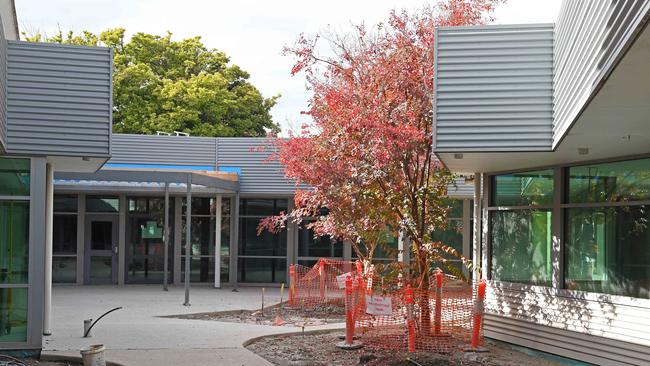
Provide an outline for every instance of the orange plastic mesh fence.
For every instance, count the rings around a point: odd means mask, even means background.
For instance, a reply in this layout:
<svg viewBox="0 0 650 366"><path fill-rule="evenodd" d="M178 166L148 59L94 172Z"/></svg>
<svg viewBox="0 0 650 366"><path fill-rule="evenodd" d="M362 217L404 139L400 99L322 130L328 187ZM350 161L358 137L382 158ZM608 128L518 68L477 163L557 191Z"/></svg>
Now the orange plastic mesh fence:
<svg viewBox="0 0 650 366"><path fill-rule="evenodd" d="M415 349L420 350L443 352L450 352L469 346L471 340L476 293L469 284L444 274L440 293L434 278L428 291L413 288L412 320L414 325ZM397 281L396 283L374 288L371 295L365 290L365 304L358 301L356 309L356 330L365 344L379 348L401 350L408 350L408 308L405 298L405 286ZM390 307L386 309L388 302Z"/></svg>
<svg viewBox="0 0 650 366"><path fill-rule="evenodd" d="M351 302L355 321L355 333L361 337L361 341L368 346L385 349L407 350L409 337L408 322L410 310L414 324L415 350L445 352L452 352L469 346L472 335L475 311L483 311L477 305L477 291L470 285L450 275L434 275L427 290L412 288L413 297L412 306L409 307L405 298L406 282L400 279L390 280L379 278L371 271L364 276L359 262L336 260L321 258L312 268L294 264L290 285L292 289L292 306L307 309L324 304L345 304L345 278L349 275L352 280L353 289ZM479 343L483 342L482 331Z"/></svg>
<svg viewBox="0 0 650 366"><path fill-rule="evenodd" d="M293 289L292 300L292 305L300 308L311 307L320 304L335 303L344 304L345 280L348 274L352 277L357 277L357 266L355 262L322 258L312 268L299 265L294 265L295 275L295 281L292 277L290 285Z"/></svg>

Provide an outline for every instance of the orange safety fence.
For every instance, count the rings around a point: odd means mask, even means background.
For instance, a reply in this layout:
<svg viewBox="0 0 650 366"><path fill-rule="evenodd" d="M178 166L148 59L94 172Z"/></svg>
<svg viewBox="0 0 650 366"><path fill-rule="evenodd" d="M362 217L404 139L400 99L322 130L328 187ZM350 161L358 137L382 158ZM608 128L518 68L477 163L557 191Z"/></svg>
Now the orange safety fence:
<svg viewBox="0 0 650 366"><path fill-rule="evenodd" d="M429 289L413 288L401 277L391 280L380 278L370 268L364 276L360 262L353 262L321 258L313 268L296 265L291 267L290 302L294 307L309 308L320 304L333 303L344 304L346 278L350 276L352 289L349 301L352 305L355 332L365 346L395 350L450 352L466 349L476 350L483 341L481 325L483 313L483 299L485 295L485 281L479 286L473 286L455 277L438 272L431 278Z"/></svg>

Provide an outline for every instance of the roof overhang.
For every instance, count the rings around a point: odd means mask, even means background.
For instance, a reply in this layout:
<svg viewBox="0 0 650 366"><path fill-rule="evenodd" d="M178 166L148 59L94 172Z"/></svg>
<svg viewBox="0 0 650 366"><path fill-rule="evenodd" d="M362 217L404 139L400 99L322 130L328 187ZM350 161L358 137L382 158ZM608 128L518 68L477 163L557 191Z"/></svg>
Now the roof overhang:
<svg viewBox="0 0 650 366"><path fill-rule="evenodd" d="M70 191L134 192L164 192L166 186L172 193L187 191L187 183L191 182L193 191L197 193L211 193L234 194L239 192L238 174L234 173L203 171L179 171L157 170L103 170L93 173L55 173L55 189L59 191L65 190Z"/></svg>
<svg viewBox="0 0 650 366"><path fill-rule="evenodd" d="M556 146L555 150L543 152L484 152L438 153L439 158L453 171L462 173L483 172L497 172L604 159L650 154L650 70L648 62L650 58L650 29L645 21L644 27L597 92L583 110L561 142Z"/></svg>

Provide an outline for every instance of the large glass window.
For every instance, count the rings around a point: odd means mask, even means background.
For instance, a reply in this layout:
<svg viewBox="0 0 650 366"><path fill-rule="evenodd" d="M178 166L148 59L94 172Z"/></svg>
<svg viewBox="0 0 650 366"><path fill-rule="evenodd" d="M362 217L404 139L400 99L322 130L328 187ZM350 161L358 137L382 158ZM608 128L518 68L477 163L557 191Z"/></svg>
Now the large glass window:
<svg viewBox="0 0 650 366"><path fill-rule="evenodd" d="M0 342L26 342L28 325L28 299L29 247L30 203L27 198L30 194L30 159L0 158Z"/></svg>
<svg viewBox="0 0 650 366"><path fill-rule="evenodd" d="M129 197L128 202L127 229L127 274L126 281L130 283L162 283L164 275L164 258L165 248L163 239L164 231L164 197ZM173 227L173 200L169 200L169 208L170 244L168 248L168 279L173 278L173 246L171 242Z"/></svg>
<svg viewBox="0 0 650 366"><path fill-rule="evenodd" d="M119 197L115 196L88 196L86 200L86 208L87 212L115 213L119 212Z"/></svg>
<svg viewBox="0 0 650 366"><path fill-rule="evenodd" d="M261 219L287 210L288 199L242 199L240 203L238 280L242 282L261 283L277 283L286 281L287 250L287 235L286 230L273 234L265 230L258 237L257 227Z"/></svg>
<svg viewBox="0 0 650 366"><path fill-rule="evenodd" d="M54 201L53 238L52 281L56 283L75 283L77 270L77 232L76 197L60 196L55 196Z"/></svg>
<svg viewBox="0 0 650 366"><path fill-rule="evenodd" d="M342 241L332 239L328 236L324 236L314 237L314 231L312 228L308 228L309 223L314 222L313 218L312 220L304 220L300 225L298 235L298 256L297 263L306 266L313 266L320 257L342 259L343 255L343 245Z"/></svg>
<svg viewBox="0 0 650 366"><path fill-rule="evenodd" d="M0 201L0 284L24 284L28 283L29 236L29 201Z"/></svg>
<svg viewBox="0 0 650 366"><path fill-rule="evenodd" d="M30 192L30 160L28 159L0 158L0 196L29 196Z"/></svg>
<svg viewBox="0 0 650 366"><path fill-rule="evenodd" d="M191 249L190 282L214 282L216 235L216 215L217 209L216 204L217 200L212 197L193 197L192 202ZM230 238L230 199L222 196L221 211L221 241L220 282L229 282ZM184 280L185 268L184 264L185 256L186 199L183 200L182 237L183 244L181 248L182 257L181 274L182 280Z"/></svg>
<svg viewBox="0 0 650 366"><path fill-rule="evenodd" d="M571 289L650 299L650 217L649 206L645 203L650 197L650 159L638 159L636 160L578 166L567 169L568 191L565 212L566 219L565 246L565 287Z"/></svg>
<svg viewBox="0 0 650 366"><path fill-rule="evenodd" d="M495 206L510 206L551 205L553 202L553 169L535 171L514 173L495 176L493 180L493 200L492 204Z"/></svg>
<svg viewBox="0 0 650 366"><path fill-rule="evenodd" d="M552 277L552 211L554 183L554 170L547 170L524 172L495 176L492 181L493 193L489 216L490 223L491 263L491 278L495 280L543 285L550 285Z"/></svg>

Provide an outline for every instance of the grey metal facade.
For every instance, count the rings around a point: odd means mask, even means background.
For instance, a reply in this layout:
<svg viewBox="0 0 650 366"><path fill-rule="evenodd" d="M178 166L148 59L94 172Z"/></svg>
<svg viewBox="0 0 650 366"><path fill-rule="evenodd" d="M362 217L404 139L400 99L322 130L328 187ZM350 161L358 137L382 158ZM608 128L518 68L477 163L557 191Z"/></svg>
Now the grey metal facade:
<svg viewBox="0 0 650 366"><path fill-rule="evenodd" d="M437 47L435 68L435 96L434 147L437 152L472 151L533 151L550 149L552 142L553 86L553 24L548 24L532 25L465 27L444 27L437 30Z"/></svg>
<svg viewBox="0 0 650 366"><path fill-rule="evenodd" d="M110 153L111 120L112 106L112 51L107 48L64 45L15 41L7 41L7 151L12 154L96 157L108 157Z"/></svg>
<svg viewBox="0 0 650 366"><path fill-rule="evenodd" d="M648 16L650 1L646 0L587 0L583 1L564 1L557 22L555 34L554 87L555 87L553 137L554 148L560 142L585 106L598 90L622 55L627 43L632 39L644 17Z"/></svg>
<svg viewBox="0 0 650 366"><path fill-rule="evenodd" d="M271 140L266 138L244 137L225 137L221 138L199 137L114 134L112 139L113 143L112 155L108 167L112 164L131 164L136 165L156 164L168 166L185 166L210 167L217 170L239 171L240 194L262 194L289 195L293 194L296 188L295 184L284 177L284 171L279 163L270 157L276 149Z"/></svg>
<svg viewBox="0 0 650 366"><path fill-rule="evenodd" d="M6 151L6 121L7 117L6 108L6 90L7 58L7 43L2 25L2 20L0 17L0 154L4 154Z"/></svg>

